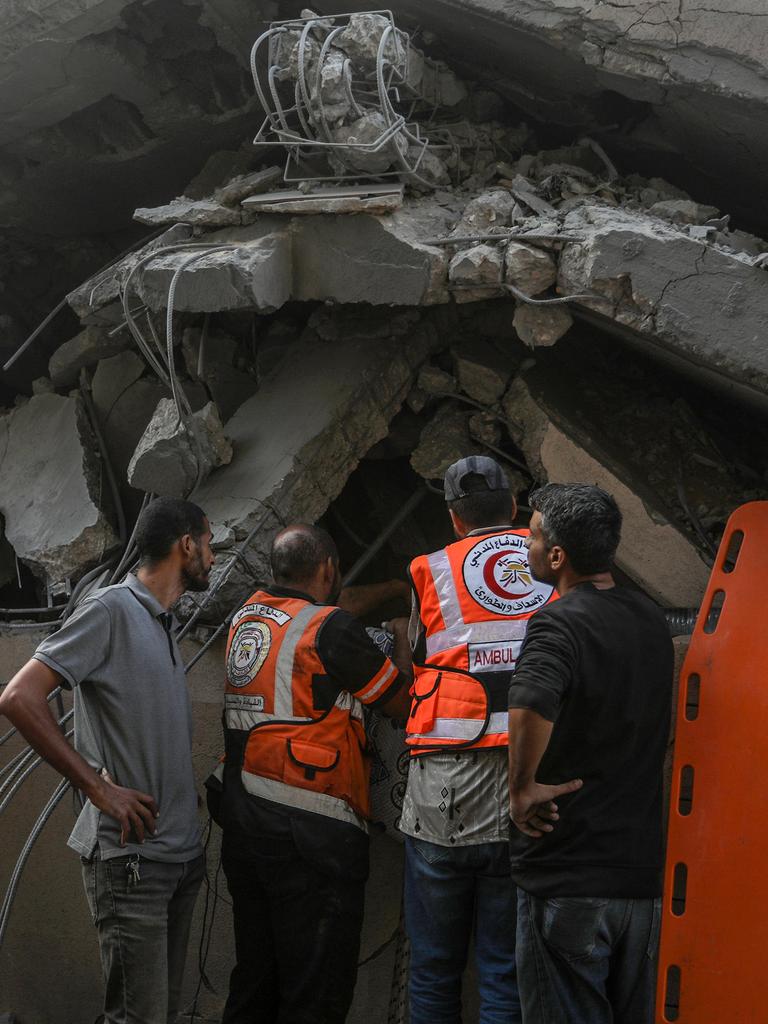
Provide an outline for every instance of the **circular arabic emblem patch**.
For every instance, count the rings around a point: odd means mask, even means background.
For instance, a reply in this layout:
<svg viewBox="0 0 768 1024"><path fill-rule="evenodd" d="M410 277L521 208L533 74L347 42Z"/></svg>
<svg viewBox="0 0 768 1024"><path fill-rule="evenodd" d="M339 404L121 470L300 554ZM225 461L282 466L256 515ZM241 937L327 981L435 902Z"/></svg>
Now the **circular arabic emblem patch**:
<svg viewBox="0 0 768 1024"><path fill-rule="evenodd" d="M230 685L239 688L247 686L254 678L267 658L271 644L271 634L269 628L265 623L256 621L246 621L237 629L230 648L227 664L227 674Z"/></svg>
<svg viewBox="0 0 768 1024"><path fill-rule="evenodd" d="M478 605L491 613L512 617L530 614L548 602L553 592L553 587L536 580L532 577L528 563L524 537L516 534L502 533L485 537L477 542L467 553L462 568L464 581L468 592Z"/></svg>

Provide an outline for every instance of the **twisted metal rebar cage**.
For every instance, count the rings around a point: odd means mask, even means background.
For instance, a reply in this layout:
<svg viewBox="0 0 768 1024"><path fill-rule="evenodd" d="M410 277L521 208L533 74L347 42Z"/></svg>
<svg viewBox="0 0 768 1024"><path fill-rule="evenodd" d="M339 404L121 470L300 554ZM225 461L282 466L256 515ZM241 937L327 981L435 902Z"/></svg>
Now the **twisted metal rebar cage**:
<svg viewBox="0 0 768 1024"><path fill-rule="evenodd" d="M381 10L354 14L328 15L274 22L255 42L251 51L251 68L256 92L266 116L253 141L255 146L282 144L287 150L284 181L360 180L401 177L431 185L417 173L429 143L416 121L407 120L422 98L409 83L409 70L412 51L408 34L396 27L391 10ZM345 31L359 17L380 19L373 25L380 31L375 60L371 67L346 55L341 68L342 85L350 110L357 120L373 114L381 118L381 132L370 141L357 141L353 136L341 141L336 139L323 95L323 70ZM371 172L351 168L348 174L317 170L316 157L344 151L379 154L389 145L395 169ZM266 45L266 74L260 69ZM409 104L408 115L396 109ZM289 65L294 58L296 71Z"/></svg>

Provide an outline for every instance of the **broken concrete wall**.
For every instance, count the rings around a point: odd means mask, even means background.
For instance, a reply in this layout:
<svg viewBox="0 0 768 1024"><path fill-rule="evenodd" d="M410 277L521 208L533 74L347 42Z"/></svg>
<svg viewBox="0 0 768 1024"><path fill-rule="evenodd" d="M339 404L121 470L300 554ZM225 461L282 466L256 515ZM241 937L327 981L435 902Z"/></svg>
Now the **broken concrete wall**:
<svg viewBox="0 0 768 1024"><path fill-rule="evenodd" d="M106 489L99 453L79 398L45 394L36 396L0 420L2 439L2 458L0 462L0 509L5 519L5 534L17 556L48 584L58 584L81 575L84 570L99 563L117 545L117 538L102 509L103 495Z"/></svg>
<svg viewBox="0 0 768 1024"><path fill-rule="evenodd" d="M214 541L220 549L218 573L237 542L254 533L246 557L255 580L268 578L268 550L275 531L292 520L316 521L326 510L364 454L388 432L389 423L400 408L415 379L418 368L438 342L434 330L413 314L402 314L394 320L368 313L336 316L332 312L315 314L302 338L289 347L276 369L262 381L258 393L244 404L224 426L236 454L231 464L217 470L191 496L205 511L214 527ZM218 607L227 612L249 585L239 565L220 594ZM211 582L216 586L217 568Z"/></svg>

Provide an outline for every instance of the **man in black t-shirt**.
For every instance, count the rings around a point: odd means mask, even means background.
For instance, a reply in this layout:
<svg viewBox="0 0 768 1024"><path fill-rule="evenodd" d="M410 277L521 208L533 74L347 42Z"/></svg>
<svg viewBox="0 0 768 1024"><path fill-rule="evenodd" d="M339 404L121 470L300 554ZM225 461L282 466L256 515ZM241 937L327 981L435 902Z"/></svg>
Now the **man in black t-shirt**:
<svg viewBox="0 0 768 1024"><path fill-rule="evenodd" d="M621 515L613 498L594 486L549 484L530 495L532 516L527 558L535 578L554 584L562 598L533 616L510 689L509 736L512 876L519 888L517 951L519 984L525 1024L650 1024L653 1015L663 862L662 767L669 727L673 666L672 642L662 611L641 593L615 586L610 569L620 537Z"/></svg>

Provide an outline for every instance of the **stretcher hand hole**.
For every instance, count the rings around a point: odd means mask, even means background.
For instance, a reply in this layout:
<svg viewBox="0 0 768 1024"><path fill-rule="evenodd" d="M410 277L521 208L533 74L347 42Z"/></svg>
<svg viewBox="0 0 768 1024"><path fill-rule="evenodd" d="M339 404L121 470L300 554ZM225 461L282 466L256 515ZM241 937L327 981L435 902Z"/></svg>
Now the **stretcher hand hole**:
<svg viewBox="0 0 768 1024"><path fill-rule="evenodd" d="M692 810L694 783L694 768L690 765L684 765L680 774L680 783L678 803L678 810L681 816L689 816Z"/></svg>
<svg viewBox="0 0 768 1024"><path fill-rule="evenodd" d="M700 677L697 673L693 673L688 676L686 685L685 718L688 721L693 721L697 719L699 714L700 692Z"/></svg>
<svg viewBox="0 0 768 1024"><path fill-rule="evenodd" d="M726 594L724 590L720 589L713 594L711 603L705 619L703 629L706 634L713 634L717 628L719 623L725 601Z"/></svg>
<svg viewBox="0 0 768 1024"><path fill-rule="evenodd" d="M680 862L675 865L673 876L673 881L671 901L671 908L672 914L678 917L682 916L685 912L687 893L687 864Z"/></svg>
<svg viewBox="0 0 768 1024"><path fill-rule="evenodd" d="M722 564L722 571L725 573L731 573L735 569L744 537L743 530L735 530L730 538Z"/></svg>
<svg viewBox="0 0 768 1024"><path fill-rule="evenodd" d="M680 1010L681 971L679 966L673 964L668 966L666 976L664 999L664 1020L670 1022L678 1021Z"/></svg>

